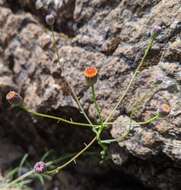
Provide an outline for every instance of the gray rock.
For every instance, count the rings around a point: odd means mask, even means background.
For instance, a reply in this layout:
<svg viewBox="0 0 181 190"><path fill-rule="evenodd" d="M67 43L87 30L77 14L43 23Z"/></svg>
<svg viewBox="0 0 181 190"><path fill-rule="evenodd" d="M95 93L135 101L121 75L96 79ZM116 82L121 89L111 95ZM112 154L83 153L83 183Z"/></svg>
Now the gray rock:
<svg viewBox="0 0 181 190"><path fill-rule="evenodd" d="M98 102L102 109L102 115L105 119L117 103L119 96L123 94L133 74L134 70L138 64L149 41L149 33L155 25L160 25L162 30L145 63L123 101L114 114L112 119L114 123L110 133L115 139L127 131L125 120L129 120L129 116L132 115L133 120L138 122L147 120L156 114L160 104L167 101L171 107L171 113L165 118L161 118L162 126L157 126L156 122L146 125L134 126L126 137L117 142L118 147L111 156L116 158L115 163L129 174L136 176L143 181L146 185L165 190L179 190L181 185L178 174L175 168L179 169L180 152L179 148L181 129L180 109L181 101L180 92L181 88L180 79L181 66L180 61L180 23L181 18L180 9L181 0L158 0L154 1L132 0L95 0L91 1L85 0L64 0L60 1L52 0L46 1L40 0L28 1L19 1L19 5L15 8L10 1L0 1L0 73L0 84L9 88L16 88L23 96L25 104L32 109L52 113L56 111L62 116L68 118L72 117L78 120L83 117L78 108L68 84L70 84L79 98L85 110L92 119L97 119L91 96L90 90L86 85L83 74L84 69L88 66L95 65L99 71L99 79L95 86ZM40 143L42 148L49 143L56 145L55 135L70 137L70 133L65 130L57 132L55 124L50 128L43 130L44 135L40 134L35 130L32 134L33 125L37 122L37 128L41 131L42 127L37 120L27 119L27 128L25 141L35 134L39 134L34 143ZM60 64L58 64L56 53L52 48L51 33L40 21L44 23L45 15L52 13L56 15L55 26L55 40L60 56ZM7 116L1 118L6 120L7 125L13 126L12 122L6 119ZM78 132L77 142L81 143L80 137L85 136ZM14 114L14 123L19 122L18 116ZM25 132L22 123L19 130ZM49 133L49 142L44 136ZM23 139L24 134L18 133ZM164 130L164 123L168 124ZM2 126L3 130L9 130ZM127 168L123 168L126 162ZM27 7L30 12L26 13ZM125 151L126 157L122 156ZM164 169L168 165L169 169ZM17 130L16 126L13 130Z"/></svg>

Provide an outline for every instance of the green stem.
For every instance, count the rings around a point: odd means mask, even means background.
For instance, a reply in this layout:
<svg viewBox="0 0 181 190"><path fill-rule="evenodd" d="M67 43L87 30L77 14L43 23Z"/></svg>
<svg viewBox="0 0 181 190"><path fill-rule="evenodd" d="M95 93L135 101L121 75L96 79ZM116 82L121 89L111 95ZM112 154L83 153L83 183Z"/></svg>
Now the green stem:
<svg viewBox="0 0 181 190"><path fill-rule="evenodd" d="M41 113L29 110L29 109L23 107L22 109L29 113L30 113L36 116L47 118L59 121L61 121L68 124L80 126L89 127L95 126L96 127L100 125L95 125L91 124L83 123L76 122L64 119L63 118L54 116Z"/></svg>
<svg viewBox="0 0 181 190"><path fill-rule="evenodd" d="M78 106L81 111L81 112L84 116L88 122L93 128L94 126L93 124L85 112L81 104L80 103L80 102L77 96L74 91L69 84L69 87L71 90L73 96Z"/></svg>
<svg viewBox="0 0 181 190"><path fill-rule="evenodd" d="M10 187L14 185L20 181L33 174L34 172L34 170L30 170L30 171L24 174L11 182L6 185L5 184L5 188Z"/></svg>
<svg viewBox="0 0 181 190"><path fill-rule="evenodd" d="M84 148L73 157L68 161L59 167L57 167L57 168L52 170L46 173L50 174L54 174L57 173L68 165L73 162L87 150L96 140L98 138L94 137L96 138L93 138L91 142L87 145L84 147L86 148Z"/></svg>
<svg viewBox="0 0 181 190"><path fill-rule="evenodd" d="M159 119L160 116L159 113L158 114L151 118L145 121L141 122L137 122L137 124L142 125L148 124L151 123L156 120Z"/></svg>
<svg viewBox="0 0 181 190"><path fill-rule="evenodd" d="M105 123L104 123L102 118L101 115L101 110L96 100L96 95L94 85L91 86L92 94L92 98L95 105L96 111L100 121L100 127L98 128L98 132L96 129L95 133L96 131L96 138L98 142L98 143L102 149L101 154L101 158L104 159L106 154L107 148L107 146L103 143L102 143L101 139L101 135L105 128Z"/></svg>
<svg viewBox="0 0 181 190"><path fill-rule="evenodd" d="M21 181L29 176L34 174L35 172L33 168L32 170L31 170L28 172L19 177L5 186L6 188L14 185L20 181ZM51 166L53 164L55 164L65 160L77 154L75 153L70 153L72 154L68 154L57 159L53 161L50 161L46 163L46 167ZM93 154L93 152L89 152L86 154Z"/></svg>
<svg viewBox="0 0 181 190"><path fill-rule="evenodd" d="M71 86L68 81L66 81L71 92L74 99L82 113L86 119L93 128L93 124L85 112L81 104L80 103L80 102L76 94ZM61 66L60 58L58 50L56 43L55 37L53 29L53 26L51 29L52 35L53 45L55 48L56 55L57 55L58 62Z"/></svg>
<svg viewBox="0 0 181 190"><path fill-rule="evenodd" d="M113 142L117 142L117 139L108 139L104 140L101 140L101 143L108 144L112 143Z"/></svg>
<svg viewBox="0 0 181 190"><path fill-rule="evenodd" d="M6 185L6 187L9 187L15 184L20 181L21 181L31 175L35 173L34 169L33 169L28 172L19 177L13 181ZM46 167L51 166L49 165L56 164L58 162L62 161L71 157L76 154L74 153L70 154L69 154L62 157L53 161L48 162L46 163Z"/></svg>
<svg viewBox="0 0 181 190"><path fill-rule="evenodd" d="M64 155L66 156L61 156L61 157L55 160L47 162L46 165L47 167L53 164L56 164L63 161L76 155L76 153L72 153L68 154ZM88 153L84 153L84 155L95 155L95 152L86 152Z"/></svg>
<svg viewBox="0 0 181 190"><path fill-rule="evenodd" d="M92 99L95 105L96 111L98 116L101 123L102 124L103 124L103 120L101 116L101 111L99 106L96 100L96 97L94 85L91 86L92 94Z"/></svg>
<svg viewBox="0 0 181 190"><path fill-rule="evenodd" d="M152 47L155 39L156 37L157 36L153 35L146 49L143 57L141 61L137 67L129 83L122 96L120 97L118 102L109 115L105 121L107 123L109 121L116 110L127 94L134 80L138 73L138 72L144 63L146 58L148 54L148 53Z"/></svg>
<svg viewBox="0 0 181 190"><path fill-rule="evenodd" d="M91 86L92 94L92 98L95 105L96 111L100 121L100 127L98 128L98 132L96 129L95 133L96 131L96 135L98 143L101 147L104 153L105 153L106 147L101 141L101 138L100 137L105 127L105 123L104 125L103 120L101 116L101 110L96 100L96 95L94 85Z"/></svg>

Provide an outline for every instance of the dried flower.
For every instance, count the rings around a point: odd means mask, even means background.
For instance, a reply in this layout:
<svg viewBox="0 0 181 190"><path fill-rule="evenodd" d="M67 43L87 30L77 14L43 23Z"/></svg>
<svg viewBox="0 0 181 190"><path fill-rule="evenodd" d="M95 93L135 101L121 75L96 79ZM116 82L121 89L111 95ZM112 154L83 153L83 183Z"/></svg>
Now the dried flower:
<svg viewBox="0 0 181 190"><path fill-rule="evenodd" d="M97 77L98 73L97 69L94 67L89 67L85 69L84 74L85 77L88 85L90 86L94 85L97 81Z"/></svg>
<svg viewBox="0 0 181 190"><path fill-rule="evenodd" d="M51 26L55 23L55 16L52 14L50 14L46 16L45 19L46 23Z"/></svg>
<svg viewBox="0 0 181 190"><path fill-rule="evenodd" d="M34 169L36 173L41 173L45 172L46 168L46 164L42 161L37 162L34 166Z"/></svg>
<svg viewBox="0 0 181 190"><path fill-rule="evenodd" d="M168 103L164 103L160 105L159 112L161 116L165 116L169 114L171 111L171 107Z"/></svg>
<svg viewBox="0 0 181 190"><path fill-rule="evenodd" d="M16 92L15 91L11 91L6 95L6 99L9 103L10 104L15 106L19 106L22 105L23 101L22 97Z"/></svg>

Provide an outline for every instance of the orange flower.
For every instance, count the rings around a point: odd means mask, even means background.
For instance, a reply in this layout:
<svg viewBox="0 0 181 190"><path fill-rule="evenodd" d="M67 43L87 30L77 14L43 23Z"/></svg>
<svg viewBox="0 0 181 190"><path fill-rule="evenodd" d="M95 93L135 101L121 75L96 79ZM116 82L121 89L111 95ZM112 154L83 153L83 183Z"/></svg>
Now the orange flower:
<svg viewBox="0 0 181 190"><path fill-rule="evenodd" d="M89 67L85 69L84 73L85 77L89 78L93 78L97 76L97 69L94 67Z"/></svg>
<svg viewBox="0 0 181 190"><path fill-rule="evenodd" d="M160 105L159 112L161 115L168 115L171 111L171 106L169 104L165 103L164 103Z"/></svg>
<svg viewBox="0 0 181 190"><path fill-rule="evenodd" d="M89 67L85 69L84 74L85 77L88 85L90 86L94 85L97 81L97 78L98 72L96 68L97 67Z"/></svg>
<svg viewBox="0 0 181 190"><path fill-rule="evenodd" d="M23 102L22 98L19 94L14 91L10 91L6 96L6 100L10 103L9 104L17 106L20 105L22 105L22 101Z"/></svg>

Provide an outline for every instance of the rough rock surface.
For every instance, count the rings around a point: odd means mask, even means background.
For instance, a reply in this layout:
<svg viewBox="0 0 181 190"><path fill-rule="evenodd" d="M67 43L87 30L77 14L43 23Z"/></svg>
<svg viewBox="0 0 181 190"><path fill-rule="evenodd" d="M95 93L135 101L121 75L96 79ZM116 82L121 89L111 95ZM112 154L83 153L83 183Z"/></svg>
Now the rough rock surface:
<svg viewBox="0 0 181 190"><path fill-rule="evenodd" d="M31 109L58 114L64 117L80 120L83 118L79 112L67 83L72 86L89 116L94 119L96 118L94 107L90 98L91 94L85 83L82 73L86 66L96 65L100 75L96 87L98 102L102 109L102 116L106 118L127 86L135 68L138 64L148 43L150 32L154 25L162 26L162 32L159 36L146 61L125 99L114 114L114 121L111 131L112 136L119 139L130 124L130 114L134 121L145 121L156 113L161 103L166 102L171 106L171 113L159 121L148 125L138 125L132 126L129 135L118 143L119 147L113 145L111 152L113 159L120 169L140 179L146 185L163 190L176 190L181 188L180 176L181 144L181 67L181 0L175 0L90 0L66 0L58 1L54 0L46 1L40 0L28 1L23 1L0 0L0 6L0 88L3 100L6 92L10 89L17 89L23 97L26 105ZM12 130L26 142L31 142L30 138L39 132L35 140L41 147L46 147L50 143L53 147L57 146L52 132L57 131L57 139L63 139L71 134L71 130L56 130L56 125L44 130L42 125L28 117L25 121L27 125L20 123L18 129L12 122L16 123L23 118L22 114L11 114L1 107L1 126L7 135ZM51 32L44 22L45 15L51 13L56 14L55 33L55 40L60 56L60 65L55 54L51 40ZM83 132L75 130L81 140L77 143L81 145L86 139ZM31 122L34 122L37 127L33 131ZM3 118L5 114L13 119ZM72 134L69 141L74 142ZM49 142L45 141L48 136ZM61 131L66 133L61 135Z"/></svg>

